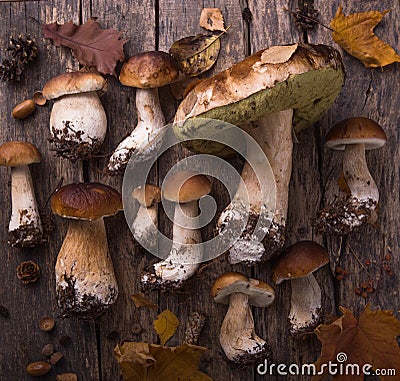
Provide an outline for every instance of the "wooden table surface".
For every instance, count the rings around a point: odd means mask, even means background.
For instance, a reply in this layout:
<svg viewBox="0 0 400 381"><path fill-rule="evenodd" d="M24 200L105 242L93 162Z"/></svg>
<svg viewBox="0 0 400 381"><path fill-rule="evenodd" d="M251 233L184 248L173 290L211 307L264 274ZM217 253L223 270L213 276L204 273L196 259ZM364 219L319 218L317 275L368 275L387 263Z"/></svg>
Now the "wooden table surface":
<svg viewBox="0 0 400 381"><path fill-rule="evenodd" d="M400 257L398 229L400 225L399 200L400 123L399 104L400 95L399 64L393 64L382 69L367 69L358 60L342 52L347 75L345 87L328 113L314 126L298 134L294 150L286 244L305 239L314 239L329 249L333 265L347 270L348 274L339 282L327 266L316 275L322 286L326 320L337 315L339 306L344 306L359 314L368 302L372 307L398 311L400 307L399 285ZM176 39L202 32L198 22L202 7L220 7L228 25L232 25L228 34L222 37L222 46L218 62L208 75L228 67L251 53L268 46L298 42L323 43L335 46L330 31L320 26L304 34L299 32L285 7L294 10L299 6L295 1L225 0L217 1L181 0L106 1L102 0L40 1L0 2L0 46L6 48L10 34L30 33L37 40L40 53L35 62L29 66L20 83L0 83L0 142L12 140L27 140L37 145L43 156L42 164L31 166L37 198L41 208L62 177L65 184L80 181L100 181L121 189L122 178L108 177L104 171L107 158L75 163L55 157L48 147L50 104L22 122L11 117L13 105L29 97L52 77L79 66L68 49L57 47L43 37L40 26L34 19L41 23L74 21L79 24L96 15L101 26L121 30L129 41L125 46L126 56L146 50L167 50ZM2 259L0 269L0 304L9 309L9 319L0 317L0 381L28 381L25 368L28 363L42 359L40 352L45 343L54 343L65 357L44 380L54 380L57 373L72 371L83 381L114 381L120 379L120 372L112 350L121 339L158 343L152 324L157 314L156 310L136 309L130 298L133 293L140 291L139 274L158 260L136 244L126 224L123 213L107 220L109 244L121 293L115 305L96 321L85 321L57 318L55 332L48 334L38 330L38 321L45 315L58 316L59 311L56 304L54 266L67 226L66 220L55 218L55 230L48 245L28 250L13 249L7 243L7 228L11 210L9 169L1 168L0 242ZM324 148L324 138L331 125L350 116L366 116L383 125L389 141L383 148L367 153L367 162L381 192L379 216L375 226L363 226L342 239L325 237L314 233L310 222L320 207L326 204L340 172L341 154ZM210 350L201 365L202 370L217 381L277 379L273 377L257 376L254 368L239 369L232 367L224 360L218 340L219 328L227 308L213 302L209 294L213 280L225 271L237 270L272 283L269 264L253 267L231 266L221 257L202 270L179 292L146 292L147 296L161 307L171 309L182 323L169 345L178 345L183 339L185 322L189 312L200 311L207 314L207 322L199 343ZM276 286L276 302L267 309L254 309L254 317L258 334L270 342L276 362L301 364L315 361L321 348L314 334L297 343L288 337L287 318L290 306L290 284ZM102 99L108 118L108 133L102 152L109 153L136 123L134 90L120 85L116 78L109 78L110 90ZM377 29L377 34L399 51L400 2L391 0L343 1L344 13L391 9ZM35 260L43 271L37 284L25 285L16 278L15 270L19 263L29 259ZM171 165L189 153L177 147L165 156L154 172L150 181L162 180ZM315 0L314 7L319 10L319 20L327 26L339 6L339 1ZM162 105L168 120L173 117L177 105L167 87L161 91ZM366 299L355 294L354 288L369 279L374 279L376 291ZM381 269L384 254L392 254L393 276L388 276ZM229 201L220 197L221 190L214 186L213 193L221 211ZM131 328L137 322L145 329L141 335L134 335ZM170 222L164 218L160 223L162 231L171 232ZM252 19L249 23L242 18L244 8L251 10ZM64 347L58 342L62 336L70 336L71 342ZM205 239L213 234L210 229L202 233ZM363 264L368 259L374 263L368 268Z"/></svg>

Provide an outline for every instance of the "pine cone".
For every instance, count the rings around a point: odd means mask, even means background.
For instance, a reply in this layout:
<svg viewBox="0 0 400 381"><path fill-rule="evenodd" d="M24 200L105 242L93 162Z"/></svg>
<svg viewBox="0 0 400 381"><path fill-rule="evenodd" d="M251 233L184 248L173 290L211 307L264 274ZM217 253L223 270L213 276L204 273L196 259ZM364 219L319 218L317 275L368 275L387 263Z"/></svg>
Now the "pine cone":
<svg viewBox="0 0 400 381"><path fill-rule="evenodd" d="M17 275L18 279L22 280L23 283L27 284L36 282L40 275L40 270L38 265L34 262L30 260L28 261L22 262L17 268Z"/></svg>

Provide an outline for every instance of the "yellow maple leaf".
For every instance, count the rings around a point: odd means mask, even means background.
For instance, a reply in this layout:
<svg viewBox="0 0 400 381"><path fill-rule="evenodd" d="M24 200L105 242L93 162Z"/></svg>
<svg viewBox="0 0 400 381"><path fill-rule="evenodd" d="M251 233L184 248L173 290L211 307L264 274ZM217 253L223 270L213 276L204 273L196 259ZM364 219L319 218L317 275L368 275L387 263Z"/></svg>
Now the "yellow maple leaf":
<svg viewBox="0 0 400 381"><path fill-rule="evenodd" d="M175 314L171 312L171 311L167 309L160 313L155 321L153 322L154 328L160 338L162 345L164 345L175 333L179 325L179 321Z"/></svg>
<svg viewBox="0 0 400 381"><path fill-rule="evenodd" d="M371 11L360 13L351 14L347 16L342 12L342 8L340 5L336 14L330 25L333 30L332 35L334 41L350 54L360 60L367 67L382 67L395 62L400 62L400 57L392 47L381 40L374 34L374 28L390 10L386 10L382 12L376 11Z"/></svg>

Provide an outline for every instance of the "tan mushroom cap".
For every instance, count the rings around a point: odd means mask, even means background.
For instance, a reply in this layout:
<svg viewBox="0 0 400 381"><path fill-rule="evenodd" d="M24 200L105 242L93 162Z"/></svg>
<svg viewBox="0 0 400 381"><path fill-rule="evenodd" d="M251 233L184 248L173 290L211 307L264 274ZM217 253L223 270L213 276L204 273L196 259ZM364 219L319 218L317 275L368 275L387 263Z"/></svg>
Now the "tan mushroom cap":
<svg viewBox="0 0 400 381"><path fill-rule="evenodd" d="M51 198L51 206L54 213L63 217L68 218L86 220L95 220L102 217L114 215L122 209L122 198L119 192L107 185L99 183L73 183L65 186L59 189Z"/></svg>
<svg viewBox="0 0 400 381"><path fill-rule="evenodd" d="M269 285L262 281L250 278L240 273L234 272L228 272L217 278L212 287L211 294L216 303L229 304L230 295L234 293L241 293L249 295L249 303L254 306L261 307L266 307L274 301L275 296L275 292Z"/></svg>
<svg viewBox="0 0 400 381"><path fill-rule="evenodd" d="M129 58L129 59L123 66L119 77L120 81L123 85L139 88L156 88L164 86L173 82L178 78L179 72L178 64L174 58L167 53L159 51L151 51L137 54Z"/></svg>
<svg viewBox="0 0 400 381"><path fill-rule="evenodd" d="M166 199L173 202L185 203L197 200L211 192L211 183L207 176L191 171L181 171L169 176L164 182L162 190L163 196Z"/></svg>
<svg viewBox="0 0 400 381"><path fill-rule="evenodd" d="M303 277L309 275L323 266L329 263L329 255L325 248L313 241L301 241L286 248L284 252L273 262L272 267L273 280L277 285L285 280Z"/></svg>
<svg viewBox="0 0 400 381"><path fill-rule="evenodd" d="M148 208L153 205L159 203L161 200L161 190L158 186L150 184L146 184L144 187L140 186L134 189L132 193L132 197L136 200L143 206L147 207Z"/></svg>
<svg viewBox="0 0 400 381"><path fill-rule="evenodd" d="M384 131L379 124L367 118L361 117L353 117L341 121L333 127L328 133L326 139L326 146L332 149L339 150L344 150L346 145L351 144L365 144L365 149L369 150L381 147L386 143L387 137Z"/></svg>
<svg viewBox="0 0 400 381"><path fill-rule="evenodd" d="M46 83L42 91L43 97L48 100L58 98L62 96L87 92L98 91L105 91L107 82L103 76L98 73L92 72L72 72L70 73L65 73L55 77Z"/></svg>
<svg viewBox="0 0 400 381"><path fill-rule="evenodd" d="M15 167L27 165L34 163L40 163L42 159L41 155L37 147L30 143L26 142L11 141L5 143L0 146L0 165L2 166Z"/></svg>

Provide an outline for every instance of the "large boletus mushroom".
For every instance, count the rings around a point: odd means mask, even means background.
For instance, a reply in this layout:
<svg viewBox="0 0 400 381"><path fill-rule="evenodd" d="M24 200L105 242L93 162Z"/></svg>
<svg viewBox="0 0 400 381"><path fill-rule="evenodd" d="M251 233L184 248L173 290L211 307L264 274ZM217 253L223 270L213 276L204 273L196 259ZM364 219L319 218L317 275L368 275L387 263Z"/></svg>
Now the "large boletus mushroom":
<svg viewBox="0 0 400 381"><path fill-rule="evenodd" d="M254 323L251 306L261 307L265 307L269 305L274 301L275 293L273 289L267 284L259 280L249 278L240 273L234 272L228 272L219 277L214 283L212 287L211 294L214 300L218 303L229 305L228 310L222 324L220 334L220 342L225 354L230 361L243 365L248 365L259 361L271 355L269 344L255 333Z"/></svg>
<svg viewBox="0 0 400 381"><path fill-rule="evenodd" d="M241 254L244 248L250 253L254 252L253 260L246 254L246 262L251 265L276 253L283 246L288 203L288 192L292 163L292 134L318 121L321 116L332 104L344 84L344 70L339 52L332 47L321 45L296 44L289 46L276 46L257 52L230 68L197 84L181 103L175 116L175 133L181 140L194 139L207 135L207 130L198 131L195 126L204 127L207 123L191 123L195 118L205 118L221 120L242 127L258 142L270 163L276 180L266 184L267 190L260 201L260 191L252 191L257 187L257 177L250 165L246 162L242 172L242 177L246 186L250 204L250 216L242 236L231 247L229 260L233 263L241 262ZM276 186L276 204L274 215L264 240L264 249L259 250L258 242L254 242L253 231L261 210L268 210L268 194L275 191L267 188ZM231 223L241 226L247 212L242 206L242 189L233 199L231 203L220 216L218 227L221 234ZM249 157L254 153L248 152Z"/></svg>
<svg viewBox="0 0 400 381"><path fill-rule="evenodd" d="M308 332L312 331L320 322L322 302L321 289L313 274L315 271L329 263L329 256L326 250L322 246L315 242L311 241L301 241L286 248L284 252L273 261L272 267L273 279L276 284L279 284L286 280L290 280L291 288L291 307L289 316L290 328L290 332L293 337L299 337Z"/></svg>
<svg viewBox="0 0 400 381"><path fill-rule="evenodd" d="M105 112L98 95L106 90L107 83L104 77L97 73L93 72L73 72L62 74L48 81L45 85L42 92L44 98L48 100L55 99L50 118L50 128L51 138L48 140L53 144L53 148L57 155L74 161L78 159L89 159L99 150L105 139L107 128L107 121Z"/></svg>
<svg viewBox="0 0 400 381"><path fill-rule="evenodd" d="M12 211L8 229L9 237L9 244L18 248L33 247L43 242L43 229L38 208L30 171L28 165L41 162L41 154L35 146L27 142L21 142L14 141L5 143L0 146L0 165L3 166L11 167L11 189Z"/></svg>
<svg viewBox="0 0 400 381"><path fill-rule="evenodd" d="M59 189L51 198L51 206L54 213L69 220L68 230L57 258L55 269L56 275L56 291L58 304L64 317L77 316L83 318L95 318L115 302L118 295L118 287L114 272L112 260L109 251L105 226L103 217L112 216L122 209L122 202L121 195L114 189L106 185L98 183L79 183L70 184Z"/></svg>

